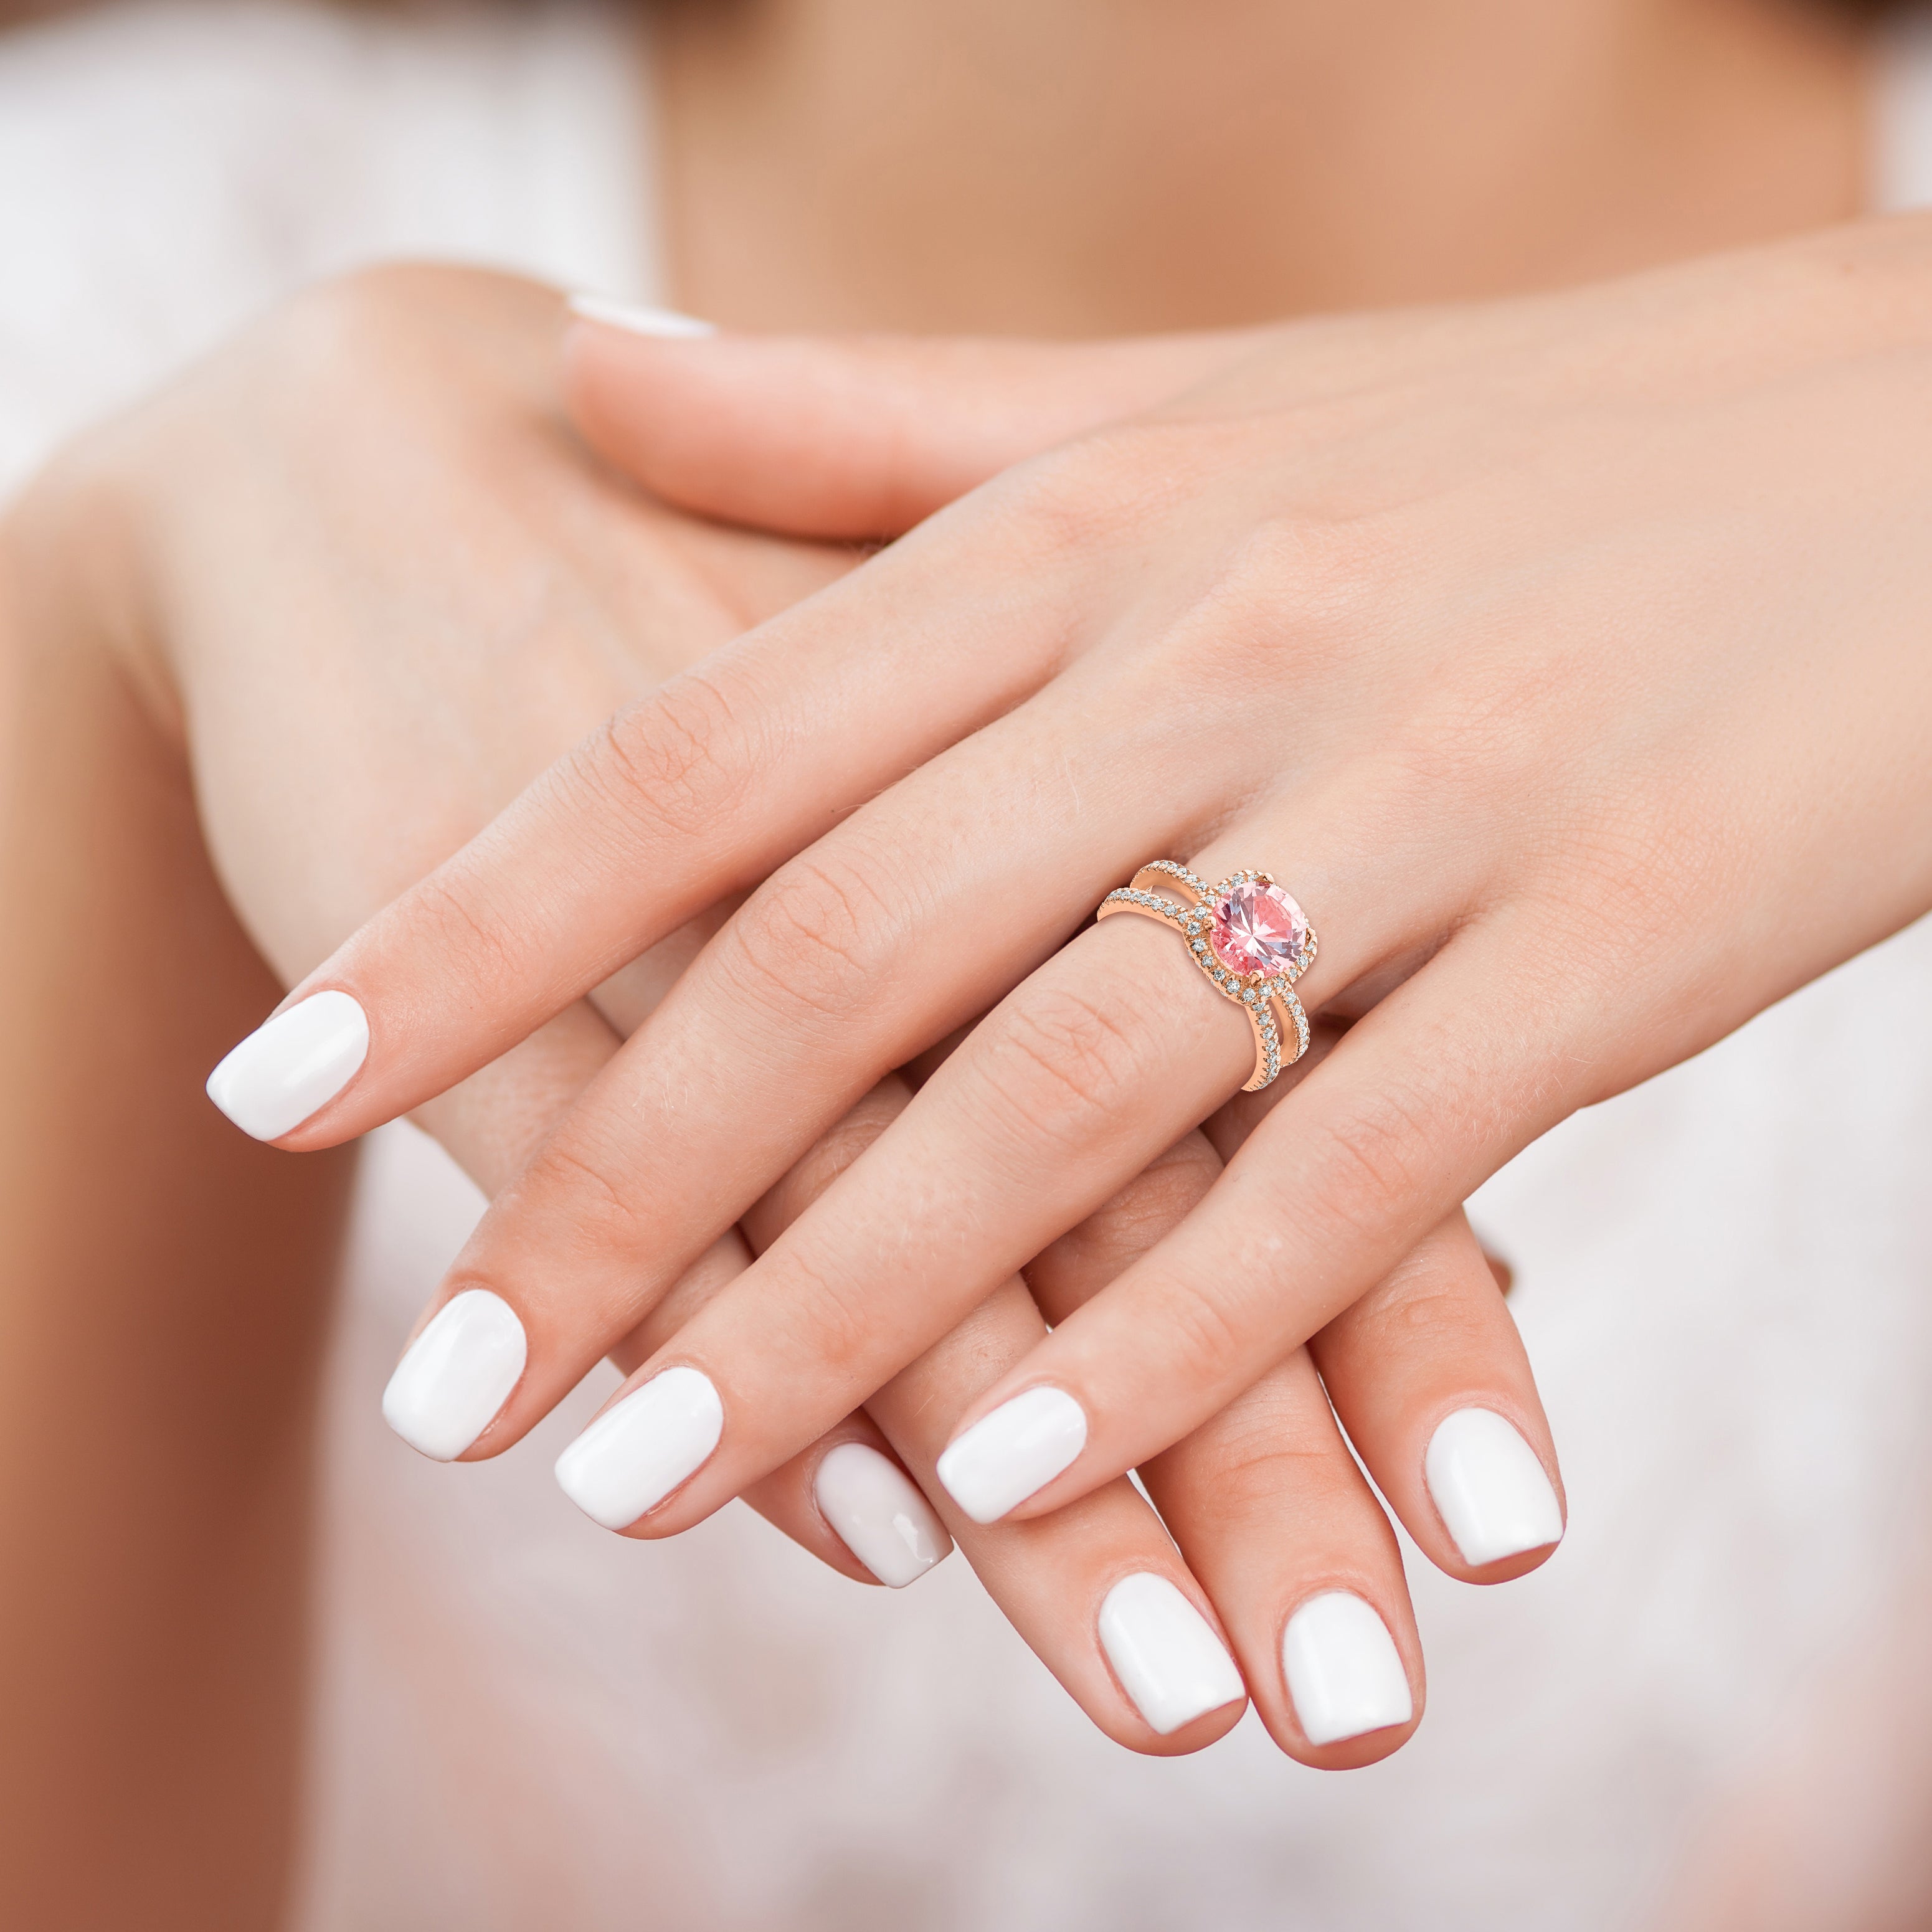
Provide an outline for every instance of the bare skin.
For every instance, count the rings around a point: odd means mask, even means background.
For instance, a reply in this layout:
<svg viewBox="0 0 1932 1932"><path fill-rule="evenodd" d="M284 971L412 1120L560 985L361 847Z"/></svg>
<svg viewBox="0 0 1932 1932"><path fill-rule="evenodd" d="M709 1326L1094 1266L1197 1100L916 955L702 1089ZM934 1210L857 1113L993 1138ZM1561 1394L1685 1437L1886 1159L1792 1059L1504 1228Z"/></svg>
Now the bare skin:
<svg viewBox="0 0 1932 1932"><path fill-rule="evenodd" d="M692 311L740 328L1102 336L1240 324L1304 312L1509 293L1575 282L1822 226L1856 214L1865 200L1862 51L1842 17L1747 0L1407 0L1339 8L1316 0L1234 0L1124 7L1109 1L686 0L664 9L655 40L673 293Z"/></svg>

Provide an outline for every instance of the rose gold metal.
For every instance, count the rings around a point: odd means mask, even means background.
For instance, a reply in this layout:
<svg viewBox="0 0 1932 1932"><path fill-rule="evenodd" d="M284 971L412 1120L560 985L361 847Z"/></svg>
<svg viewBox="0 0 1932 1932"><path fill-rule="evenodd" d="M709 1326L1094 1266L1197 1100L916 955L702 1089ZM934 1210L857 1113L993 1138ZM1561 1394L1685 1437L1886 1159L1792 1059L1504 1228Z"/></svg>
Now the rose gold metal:
<svg viewBox="0 0 1932 1932"><path fill-rule="evenodd" d="M1294 1064L1306 1050L1309 1036L1307 1016L1292 987L1316 957L1316 940L1312 925L1294 958L1282 971L1236 975L1220 965L1204 941L1210 911L1215 902L1242 884L1276 884L1270 874L1242 871L1213 886L1178 861L1156 860L1142 867L1129 884L1110 893L1096 910L1096 920L1128 912L1160 921L1174 930L1188 946L1190 958L1218 992L1245 1012L1256 1038L1256 1068L1241 1090L1255 1092L1270 1084L1283 1066ZM1283 1045L1292 1038L1292 1050L1282 1053Z"/></svg>

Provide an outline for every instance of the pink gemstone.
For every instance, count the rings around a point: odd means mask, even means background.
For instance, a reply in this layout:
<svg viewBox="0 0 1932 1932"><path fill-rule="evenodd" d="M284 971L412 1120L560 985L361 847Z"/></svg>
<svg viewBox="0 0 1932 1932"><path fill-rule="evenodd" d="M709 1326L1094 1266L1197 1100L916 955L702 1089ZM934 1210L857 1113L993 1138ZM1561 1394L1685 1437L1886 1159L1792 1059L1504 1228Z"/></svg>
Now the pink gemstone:
<svg viewBox="0 0 1932 1932"><path fill-rule="evenodd" d="M1213 904L1209 940L1215 956L1225 969L1233 974L1274 973L1287 968L1305 944L1307 930L1306 918L1296 902L1279 886L1248 882L1239 884Z"/></svg>

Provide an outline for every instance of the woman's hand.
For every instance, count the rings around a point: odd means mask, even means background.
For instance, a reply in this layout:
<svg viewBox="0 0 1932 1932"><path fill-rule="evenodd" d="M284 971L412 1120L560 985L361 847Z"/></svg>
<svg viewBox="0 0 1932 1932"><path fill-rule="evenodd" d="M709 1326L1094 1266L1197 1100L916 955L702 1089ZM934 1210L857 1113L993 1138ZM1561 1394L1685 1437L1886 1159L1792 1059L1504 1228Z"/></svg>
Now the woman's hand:
<svg viewBox="0 0 1932 1932"><path fill-rule="evenodd" d="M188 757L208 844L250 933L286 979L476 830L560 747L686 662L849 566L850 555L694 524L600 476L562 430L554 390L555 298L499 277L392 272L319 293L62 465L22 509L13 535L58 614L34 620L132 674L160 736ZM1420 1714L1420 1656L1392 1534L1346 1448L1309 1356L1300 1354L1148 1472L1167 1527L1122 1479L1045 1523L982 1526L944 1506L968 1557L1024 1635L1106 1730L1142 1750L1197 1749L1236 1721L1247 1682L1283 1748L1324 1766L1364 1762L1399 1746ZM975 1394L1046 1337L1039 1307L1011 1274L959 1328L746 1493L771 1520L847 1574L905 1582L944 1552L946 1537L892 1456L932 1487L933 1462ZM1316 1352L1345 1420L1426 1548L1460 1568L1414 1477L1432 1413L1472 1384L1523 1415L1542 1456L1550 1452L1520 1348L1478 1250L1456 1216L1365 1306L1397 1340L1372 1358L1360 1322L1321 1338ZM506 1188L696 951L703 931L678 932L624 967L420 1116L491 1192ZM1037 1265L1040 1300L1056 1316L1089 1298L1204 1192L1219 1156L1198 1135L1184 1136ZM908 1102L906 1087L888 1078L746 1216L753 1243L773 1243ZM608 1348L626 1370L667 1345L751 1264L743 1238L728 1227ZM463 1450L466 1424L422 1371L465 1357L460 1316L409 1358L388 1405L404 1432L436 1454Z"/></svg>
<svg viewBox="0 0 1932 1932"><path fill-rule="evenodd" d="M806 1442L1226 1099L1250 1069L1251 1036L1170 933L1132 918L1080 930L1100 898L1151 857L1182 857L1208 878L1266 866L1309 908L1322 944L1301 989L1310 1007L1361 1015L1340 1047L1271 1112L1193 1214L984 1391L964 1422L986 1424L1021 1515L1042 1516L1178 1441L1349 1304L1504 1160L1555 1121L1677 1060L1932 904L1929 513L1932 254L1924 222L1901 221L1555 298L1204 345L1234 362L1186 391L1006 472L830 589L718 653L560 764L468 849L364 928L297 990L348 994L367 1018L368 1056L282 1142L318 1148L364 1129L462 1076L727 887L757 887L479 1228L448 1286L486 1282L524 1316L532 1354L497 1439L526 1429L662 1285L882 1073L994 1006L868 1152L634 1379L695 1369L722 1406L717 1446L650 1522L679 1529ZM668 412L682 383L700 409L764 352L728 341L622 344ZM640 452L646 479L674 490L676 466ZM769 476L744 494L772 515ZM1050 1442L1018 1425L1051 1412Z"/></svg>

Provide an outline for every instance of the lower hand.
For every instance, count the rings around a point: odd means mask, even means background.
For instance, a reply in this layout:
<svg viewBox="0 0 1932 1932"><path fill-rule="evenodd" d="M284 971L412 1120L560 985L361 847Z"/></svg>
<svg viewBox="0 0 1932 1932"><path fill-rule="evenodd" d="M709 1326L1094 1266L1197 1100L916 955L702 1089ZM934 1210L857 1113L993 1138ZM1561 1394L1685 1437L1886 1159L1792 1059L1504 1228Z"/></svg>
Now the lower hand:
<svg viewBox="0 0 1932 1932"><path fill-rule="evenodd" d="M425 273L380 278L319 296L69 460L22 508L19 526L62 571L75 640L106 652L145 692L153 724L189 756L207 837L227 890L262 950L287 980L472 833L562 745L706 650L842 572L848 556L719 531L655 506L589 469L559 428L552 381L553 298L498 278ZM1103 1728L1138 1749L1198 1748L1239 1716L1241 1682L1219 1650L1219 1624L1284 1748L1324 1766L1364 1762L1400 1744L1420 1711L1420 1658L1392 1535L1342 1443L1308 1356L1300 1355L1148 1472L1180 1551L1124 1480L1047 1523L983 1526L942 1507L1003 1608ZM1360 1324L1322 1339L1320 1360L1360 1444L1426 1546L1457 1564L1420 1488L1417 1432L1471 1380L1518 1408L1549 1456L1520 1348L1460 1221L1430 1238L1376 1304L1401 1343L1371 1370ZM1040 1310L1012 1275L962 1325L746 1492L774 1521L848 1574L867 1575L826 1515L880 1497L914 1526L922 1506L890 1458L892 1449L931 1489L933 1460L976 1392L1045 1339ZM420 1114L490 1192L502 1196L698 949L704 926L671 933ZM1089 1298L1204 1188L1219 1160L1198 1136L1187 1137L1036 1265L1038 1291L1056 1317ZM1299 1721L1282 1673L1282 1634L1301 1604L1341 1590L1369 1604L1393 1642L1355 1648L1356 1693L1328 1687L1323 1720ZM1193 1606L1190 1667L1138 1682L1105 1641L1110 1593L1124 1576L1160 1577ZM746 1214L753 1240L772 1244L908 1097L889 1080ZM725 1228L660 1301L608 1337L606 1352L629 1370L662 1348L750 1264L751 1251ZM1354 1738L1336 1731L1351 1710L1376 1725ZM944 1550L945 1531L929 1527L924 1558ZM873 1541L875 1564L908 1556Z"/></svg>

